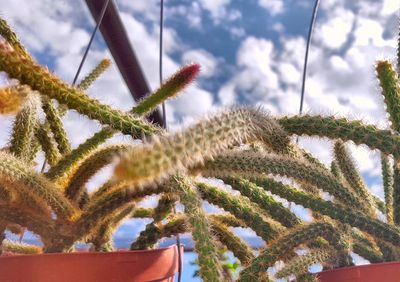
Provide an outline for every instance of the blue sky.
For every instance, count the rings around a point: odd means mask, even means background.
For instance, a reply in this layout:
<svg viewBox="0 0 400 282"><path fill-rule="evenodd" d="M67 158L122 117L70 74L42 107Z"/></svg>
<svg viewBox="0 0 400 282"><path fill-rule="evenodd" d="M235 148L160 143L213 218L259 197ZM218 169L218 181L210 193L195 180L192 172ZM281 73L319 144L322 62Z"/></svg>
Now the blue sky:
<svg viewBox="0 0 400 282"><path fill-rule="evenodd" d="M310 17L314 0L165 0L164 77L174 72L182 64L193 61L201 64L202 72L198 80L180 96L167 104L168 119L171 130L176 130L209 113L231 106L241 104L262 106L274 115L295 114L298 110L305 42ZM396 36L400 2L396 0L322 0L311 48L305 106L306 112L317 114L331 114L364 120L385 128L387 120L374 71L374 63L377 58L395 59ZM40 62L68 81L72 80L94 25L87 8L81 0L58 1L46 0L0 0L0 15L8 20L26 46ZM158 26L159 0L116 0L124 23L152 88L158 86ZM134 103L114 65L87 93L122 110L128 110ZM349 144L356 160L372 191L382 197L379 157L376 152ZM99 125L71 111L65 118L68 133L75 146L100 129ZM300 142L327 163L331 160L331 145L330 141L305 138ZM103 58L110 56L99 33L83 70L84 74ZM91 182L90 187L95 187L111 173L106 169ZM9 131L12 118L0 117L0 125L4 133ZM119 136L110 142L130 141L129 137ZM6 133L0 136L0 146L7 143ZM7 83L3 76L1 82Z"/></svg>

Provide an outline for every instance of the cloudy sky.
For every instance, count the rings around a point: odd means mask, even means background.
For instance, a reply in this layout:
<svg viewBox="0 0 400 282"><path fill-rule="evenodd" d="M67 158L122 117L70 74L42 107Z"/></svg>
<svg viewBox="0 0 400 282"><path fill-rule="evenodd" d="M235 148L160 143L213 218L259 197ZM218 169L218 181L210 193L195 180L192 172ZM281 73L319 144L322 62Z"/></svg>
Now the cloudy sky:
<svg viewBox="0 0 400 282"><path fill-rule="evenodd" d="M197 62L203 67L199 79L178 98L167 103L168 122L172 128L177 128L210 112L237 104L260 105L272 113L279 115L298 113L305 42L314 0L165 0L164 59L164 76L173 73L184 63ZM374 64L377 58L395 59L396 38L400 4L398 0L321 0L310 54L305 103L305 112L346 116L377 124L382 128L388 125L378 84L375 78ZM83 0L12 0L0 0L0 15L6 19L18 34L24 44L39 62L47 66L66 81L72 81L93 27L94 23ZM147 77L153 89L158 86L158 62L159 0L116 0L121 16ZM121 109L128 110L134 103L114 65L89 91L90 95ZM369 152L366 148L351 146L360 168L374 192L381 196L378 154ZM68 132L75 146L99 129L98 124L72 112L65 119ZM84 75L104 57L111 57L99 33L83 70ZM331 158L331 144L326 141L303 139L302 143L328 163ZM2 132L9 132L11 118L0 117ZM7 142L6 134L0 134L1 146Z"/></svg>

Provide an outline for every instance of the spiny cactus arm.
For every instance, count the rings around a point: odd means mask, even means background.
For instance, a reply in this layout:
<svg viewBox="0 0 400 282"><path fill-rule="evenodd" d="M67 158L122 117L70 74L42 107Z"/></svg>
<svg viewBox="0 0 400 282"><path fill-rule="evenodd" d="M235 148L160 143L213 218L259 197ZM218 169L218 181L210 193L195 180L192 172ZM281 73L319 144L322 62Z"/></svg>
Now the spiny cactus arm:
<svg viewBox="0 0 400 282"><path fill-rule="evenodd" d="M389 118L391 122L391 126L394 131L400 132L400 85L398 79L397 74L395 70L390 62L386 60L382 60L377 62L376 68L377 76L379 80L382 91L382 93L386 105L386 109L389 115Z"/></svg>
<svg viewBox="0 0 400 282"><path fill-rule="evenodd" d="M50 135L50 129L47 123L42 125L38 125L35 130L35 137L42 149L45 154L45 157L47 161L50 165L54 165L58 162L61 157L61 155L57 147L57 144L54 139L52 135Z"/></svg>
<svg viewBox="0 0 400 282"><path fill-rule="evenodd" d="M178 195L174 193L164 193L160 198L157 206L154 210L154 214L153 216L154 222L158 222L164 219L173 209L175 205L175 204L179 199Z"/></svg>
<svg viewBox="0 0 400 282"><path fill-rule="evenodd" d="M234 227L241 227L246 228L247 226L242 221L231 214L229 213L222 213L220 214L212 214L208 216L212 221L217 221L227 226Z"/></svg>
<svg viewBox="0 0 400 282"><path fill-rule="evenodd" d="M39 94L34 93L30 93L27 97L23 106L22 110L18 113L14 122L13 129L12 138L10 142L10 147L9 149L15 156L25 160L29 160L30 159L32 143L34 138L34 134L38 121L38 113L41 103Z"/></svg>
<svg viewBox="0 0 400 282"><path fill-rule="evenodd" d="M120 223L125 219L130 216L135 208L135 204L130 203L120 208L120 210L114 215L108 216L95 230L89 237L87 241L92 243L94 247L94 250L99 251L103 251L107 248L104 247L111 241L112 234Z"/></svg>
<svg viewBox="0 0 400 282"><path fill-rule="evenodd" d="M133 115L123 113L99 102L99 101L89 97L80 90L68 85L29 58L24 57L19 54L7 43L3 41L0 44L0 70L4 71L12 78L19 80L21 84L29 85L32 89L40 92L41 94L57 100L60 104L64 104L80 113L98 121L105 125L109 125L113 128L120 131L125 134L129 134L135 137L141 137L143 134L148 135L160 131L151 124L140 118Z"/></svg>
<svg viewBox="0 0 400 282"><path fill-rule="evenodd" d="M132 216L132 218L152 218L154 214L154 209L150 208L137 208L133 211Z"/></svg>
<svg viewBox="0 0 400 282"><path fill-rule="evenodd" d="M154 247L154 246L160 239L174 236L178 234L187 232L189 229L187 224L187 220L186 216L182 215L176 215L170 218L168 222L164 225L148 224L145 229L140 233L138 237L131 245L130 250L137 250L150 249Z"/></svg>
<svg viewBox="0 0 400 282"><path fill-rule="evenodd" d="M364 215L364 213L343 207L342 205L333 203L297 190L274 180L264 177L251 178L252 182L272 193L286 199L287 200L311 209L324 215L326 215L342 223L345 223L357 228L375 237L389 242L400 247L400 229Z"/></svg>
<svg viewBox="0 0 400 282"><path fill-rule="evenodd" d="M375 195L371 195L375 206L378 210L384 214L386 213L386 207L384 201L382 201L379 197Z"/></svg>
<svg viewBox="0 0 400 282"><path fill-rule="evenodd" d="M151 113L157 106L161 104L169 98L174 97L196 78L200 70L200 66L197 64L190 64L183 67L179 70L167 80L162 83L161 87L151 94L147 96L141 101L137 105L131 112L140 115L146 115Z"/></svg>
<svg viewBox="0 0 400 282"><path fill-rule="evenodd" d="M89 202L80 216L75 219L77 228L76 233L77 238L80 238L92 232L95 227L108 215L113 213L119 209L123 205L136 202L142 199L142 197L163 192L169 192L171 188L170 184L166 183L158 186L150 186L143 189L138 188L125 183L116 183L113 185L110 184L108 192L105 192L95 197L91 197Z"/></svg>
<svg viewBox="0 0 400 282"><path fill-rule="evenodd" d="M248 265L251 260L255 257L252 251L248 245L232 232L227 228L229 227L216 220L211 220L211 228L213 232L220 242L227 247L228 250L232 251L233 254L241 263L244 266Z"/></svg>
<svg viewBox="0 0 400 282"><path fill-rule="evenodd" d="M19 112L23 105L27 97L28 91L28 87L24 86L16 85L12 85L14 86L11 86L0 88L0 114L14 114Z"/></svg>
<svg viewBox="0 0 400 282"><path fill-rule="evenodd" d="M247 197L253 202L257 204L269 214L274 219L279 222L286 227L292 227L296 225L302 223L300 219L288 209L284 207L281 203L277 202L274 198L265 193L265 192L262 188L258 187L253 183L245 179L237 177L228 176L226 177L220 178L227 184L231 185L233 189L238 190L242 195Z"/></svg>
<svg viewBox="0 0 400 282"><path fill-rule="evenodd" d="M57 187L40 175L25 166L27 165L12 155L5 152L0 152L0 180L2 185L19 190L16 191L22 196L27 193L28 193L46 202L60 218L68 218L72 216L76 213L76 209L74 207L61 193Z"/></svg>
<svg viewBox="0 0 400 282"><path fill-rule="evenodd" d="M34 212L28 209L24 208L19 205L0 203L0 220L12 223L15 223L27 228L31 231L39 235L43 239L47 238L52 235L56 234L54 222L50 218Z"/></svg>
<svg viewBox="0 0 400 282"><path fill-rule="evenodd" d="M222 177L229 175L250 176L260 175L266 173L289 177L315 186L331 194L338 200L352 207L359 206L359 200L337 181L333 175L329 171L321 169L310 164L297 159L289 158L285 156L270 154L265 154L249 152L230 152L221 155L213 161L207 161L204 166L199 168L203 176Z"/></svg>
<svg viewBox="0 0 400 282"><path fill-rule="evenodd" d="M210 232L210 224L202 207L202 202L198 192L192 182L192 180L180 175L176 175L174 178L178 186L178 194L180 198L180 202L184 205L187 218L195 245L195 250L198 255L199 273L200 277L205 281L222 281L223 273L219 258L218 257L218 249L215 240Z"/></svg>
<svg viewBox="0 0 400 282"><path fill-rule="evenodd" d="M65 177L69 173L77 169L77 164L90 154L96 147L104 142L114 134L114 132L111 128L107 128L100 131L96 133L91 137L87 139L84 143L80 144L76 149L72 150L69 154L65 156L54 166L52 166L46 174L49 179L54 180Z"/></svg>
<svg viewBox="0 0 400 282"><path fill-rule="evenodd" d="M259 111L248 109L239 108L218 115L201 122L181 132L160 137L149 143L137 146L125 155L115 169L115 175L117 179L123 179L131 182L136 185L140 185L160 180L176 172L185 170L186 168L202 162L206 159L210 158L220 153L230 146L239 144L249 139L260 139L270 143L278 143L282 146L288 144L289 140L286 135L276 123L273 119Z"/></svg>
<svg viewBox="0 0 400 282"><path fill-rule="evenodd" d="M394 179L393 190L393 220L396 225L400 225L400 169L396 163L393 166Z"/></svg>
<svg viewBox="0 0 400 282"><path fill-rule="evenodd" d="M77 86L79 89L84 91L87 90L100 75L107 70L111 63L111 60L106 58L104 59L102 59L98 65L86 76L84 78Z"/></svg>
<svg viewBox="0 0 400 282"><path fill-rule="evenodd" d="M302 274L297 277L296 276L296 281L299 282L317 282L321 281L313 274L309 273L306 273Z"/></svg>
<svg viewBox="0 0 400 282"><path fill-rule="evenodd" d="M92 176L102 168L109 164L120 154L124 151L131 147L131 145L118 144L116 145L112 145L106 146L97 150L92 153L79 164L75 172L71 174L68 178L64 178L62 182L68 185L65 191L65 195L74 202L78 202L85 188L85 184L89 181Z"/></svg>
<svg viewBox="0 0 400 282"><path fill-rule="evenodd" d="M355 241L352 246L354 252L362 257L366 259L372 263L376 263L383 262L382 253L379 251L373 249L360 242L356 241Z"/></svg>
<svg viewBox="0 0 400 282"><path fill-rule="evenodd" d="M399 247L389 243L385 241L379 240L377 240L377 243L380 249L383 254L384 261L396 261L400 260L400 249Z"/></svg>
<svg viewBox="0 0 400 282"><path fill-rule="evenodd" d="M385 208L386 208L385 212L387 221L390 225L394 223L394 210L393 205L394 175L393 166L390 161L389 157L382 154L381 155L381 162L382 172L383 184L385 200Z"/></svg>
<svg viewBox="0 0 400 282"><path fill-rule="evenodd" d="M291 275L295 275L296 277L308 272L308 269L311 264L320 263L327 264L329 265L333 263L335 254L334 250L330 249L313 249L309 253L302 256L296 257L289 261L285 263L285 267L278 271L275 275L276 278L283 278L287 277Z"/></svg>
<svg viewBox="0 0 400 282"><path fill-rule="evenodd" d="M397 46L397 72L399 79L400 77L400 25L398 29L399 31L398 30Z"/></svg>
<svg viewBox="0 0 400 282"><path fill-rule="evenodd" d="M345 118L328 117L303 115L304 116L283 117L278 120L282 127L290 134L314 136L325 137L333 139L340 139L343 141L352 141L358 145L364 144L373 149L378 149L382 152L387 155L393 154L398 156L400 153L400 136L394 134L388 130L381 130L372 125L365 125L360 121L350 121Z"/></svg>
<svg viewBox="0 0 400 282"><path fill-rule="evenodd" d="M25 254L37 254L42 253L42 248L38 246L28 244L9 240L4 240L1 245L1 251L4 252L14 253Z"/></svg>
<svg viewBox="0 0 400 282"><path fill-rule="evenodd" d="M22 55L27 57L31 57L27 51L21 43L17 36L13 31L8 24L4 19L0 18L0 34L8 43L12 45L14 49Z"/></svg>
<svg viewBox="0 0 400 282"><path fill-rule="evenodd" d="M237 197L230 195L222 190L205 183L195 183L203 199L224 209L243 221L248 226L255 231L257 235L267 242L279 235L279 232L283 230L283 227L276 222L270 221L265 217L258 213L253 207L254 204L242 197Z"/></svg>
<svg viewBox="0 0 400 282"><path fill-rule="evenodd" d="M373 207L375 206L375 202L368 190L363 180L356 167L355 163L343 142L337 141L334 146L334 155L341 172L349 185L352 189L352 192L356 195L361 199L363 199L358 202L365 207L365 210L370 210L371 215L375 214Z"/></svg>
<svg viewBox="0 0 400 282"><path fill-rule="evenodd" d="M152 248L159 238L158 235L162 234L162 230L160 228L160 223L172 210L176 202L180 198L176 194L172 193L164 193L160 198L156 207L153 212L153 222L146 225L145 229L140 233L138 238L133 242L131 246L131 250L136 249Z"/></svg>
<svg viewBox="0 0 400 282"><path fill-rule="evenodd" d="M46 115L46 120L49 125L52 132L55 140L56 140L59 151L63 156L71 151L71 146L70 144L62 122L61 117L57 109L51 100L44 96L42 99L42 107Z"/></svg>
<svg viewBox="0 0 400 282"><path fill-rule="evenodd" d="M302 244L310 242L320 236L324 237L332 233L336 232L334 228L331 224L323 222L316 222L308 225L300 225L291 229L284 235L280 237L276 241L271 243L261 252L259 256L253 259L250 264L241 271L238 281L255 281L253 282L259 281L258 279L259 275L267 271L268 267L272 266L275 262L283 257L294 248Z"/></svg>

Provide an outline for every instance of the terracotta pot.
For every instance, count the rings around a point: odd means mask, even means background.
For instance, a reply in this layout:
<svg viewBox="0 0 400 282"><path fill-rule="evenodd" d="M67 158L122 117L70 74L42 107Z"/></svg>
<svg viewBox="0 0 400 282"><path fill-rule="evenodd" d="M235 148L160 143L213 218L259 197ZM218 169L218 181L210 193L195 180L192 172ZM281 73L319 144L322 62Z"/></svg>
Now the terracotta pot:
<svg viewBox="0 0 400 282"><path fill-rule="evenodd" d="M175 245L170 247L153 250L133 251L122 251L106 253L94 253L88 252L66 253L31 255L20 255L0 257L0 281L5 282L71 282L88 282L135 281L139 282L150 281L173 281L174 274L178 272L179 266L178 249ZM180 250L183 255L183 245Z"/></svg>
<svg viewBox="0 0 400 282"><path fill-rule="evenodd" d="M341 268L321 272L317 274L317 276L321 282L378 282L382 281L389 282L400 282L400 262L388 262L386 263L380 263L365 265L351 267Z"/></svg>

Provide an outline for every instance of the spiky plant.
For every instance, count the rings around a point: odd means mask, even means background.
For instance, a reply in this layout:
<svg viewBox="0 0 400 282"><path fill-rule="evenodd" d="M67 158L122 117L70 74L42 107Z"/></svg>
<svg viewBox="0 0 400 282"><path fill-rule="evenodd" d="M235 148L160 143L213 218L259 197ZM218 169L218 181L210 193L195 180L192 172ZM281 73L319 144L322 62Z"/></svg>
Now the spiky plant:
<svg viewBox="0 0 400 282"><path fill-rule="evenodd" d="M124 113L87 96L84 91L110 63L105 59L77 88L64 82L34 61L4 20L0 20L0 34L5 40L0 41L0 70L20 83L0 90L0 113L16 114L10 145L0 151L0 228L2 240L6 229L19 233L24 227L40 236L44 248L39 248L4 240L0 249L7 252L26 253L71 251L75 243L81 241L92 244L92 251L112 251L112 233L124 219L148 217L154 219L132 244L131 249L152 248L162 238L185 232L191 232L198 253L199 275L205 281L222 281L226 277L219 250L223 246L232 252L242 263L239 281L268 281L272 278L265 271L280 259L288 263L277 275L281 277L294 274L305 281L315 279L307 273L307 265L317 262L331 268L351 265L350 252L354 252L373 262L396 260L400 255L400 134L400 86L396 72L389 61L378 61L376 69L391 122L391 129L382 130L373 125L344 118L313 116L272 117L259 109L245 108L234 108L212 116L176 133L168 133L143 118L169 97L174 96L195 78L199 70L198 64L185 66L129 112ZM384 201L372 195L358 171L346 146L348 142L367 145L371 150L380 150L382 157L382 169L385 197ZM101 123L104 128L75 148L71 148L61 118L66 110L73 110ZM330 169L291 140L294 135L326 137L335 141L333 162ZM251 228L267 245L257 256L243 240L234 233L233 227ZM92 176L116 160L115 171L111 178L96 190L89 192L86 187ZM305 223L284 204L277 200L277 196L310 209L315 219L312 223ZM143 143L107 145L102 144L117 132L129 135L136 139L142 139ZM39 150L44 151L49 168L44 173L35 171L34 161ZM137 204L150 195L161 195L156 209L139 208ZM210 214L203 210L203 201L207 201L225 210L225 214ZM228 192L223 186L214 184L203 177L219 178L239 193ZM295 248L309 249L309 254L297 258ZM184 206L184 212L175 214L173 207L178 202ZM281 176L292 179L291 186L281 182ZM333 196L332 200L323 199L320 192L326 192ZM46 116L44 123L37 118L42 108ZM384 213L386 220L380 220L378 210Z"/></svg>

